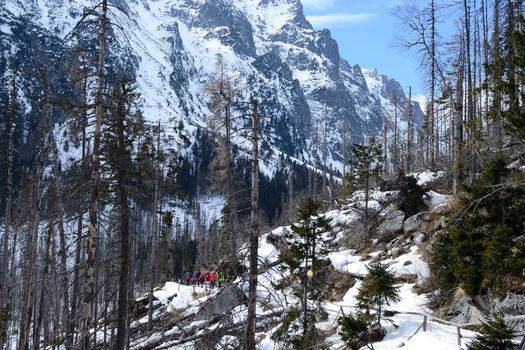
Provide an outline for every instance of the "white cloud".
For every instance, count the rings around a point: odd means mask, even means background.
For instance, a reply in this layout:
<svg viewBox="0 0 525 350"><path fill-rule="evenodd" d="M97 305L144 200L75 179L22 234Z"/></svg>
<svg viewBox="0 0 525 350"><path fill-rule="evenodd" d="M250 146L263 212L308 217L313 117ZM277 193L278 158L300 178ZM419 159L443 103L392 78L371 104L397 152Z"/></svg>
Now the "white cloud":
<svg viewBox="0 0 525 350"><path fill-rule="evenodd" d="M308 8L318 10L323 10L334 6L335 4L335 0L301 0L301 2L305 8Z"/></svg>
<svg viewBox="0 0 525 350"><path fill-rule="evenodd" d="M372 19L375 15L371 13L331 13L333 14L307 16L308 21L315 27L325 27L330 25L339 24L350 24L354 23L363 22Z"/></svg>

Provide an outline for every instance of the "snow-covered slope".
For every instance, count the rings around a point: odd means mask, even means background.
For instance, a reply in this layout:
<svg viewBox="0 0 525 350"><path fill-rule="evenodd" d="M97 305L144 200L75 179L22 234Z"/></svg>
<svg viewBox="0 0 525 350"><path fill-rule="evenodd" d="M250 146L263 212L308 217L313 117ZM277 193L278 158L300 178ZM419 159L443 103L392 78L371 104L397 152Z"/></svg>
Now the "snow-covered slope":
<svg viewBox="0 0 525 350"><path fill-rule="evenodd" d="M426 307L427 295L417 293L415 286L423 281L428 275L428 266L417 243L402 237L403 245L410 248L394 254L391 248L387 253L377 250L364 255L353 250L344 249L339 243L352 233L348 228L353 226L359 218L356 210L349 207L345 209L330 211L325 214L332 228L329 234L339 248L330 253L329 257L334 269L346 278L353 276L365 277L368 272L366 267L376 258L381 257L382 261L401 280L411 275L412 281L398 284L401 300L388 308L398 313L392 317L392 323L385 321L383 325L388 332L384 340L373 344L375 349L388 350L399 348L419 350L423 347L427 349L454 350L458 349L457 327L453 323L446 324L432 317L432 312ZM230 281L224 289L207 291L204 287L192 287L170 282L154 294L159 304L165 305L156 314L157 318L169 319L168 314L185 320L152 335L145 336L132 341L132 350L158 347L174 349L192 349L198 347L197 343L207 338L219 340L216 349L238 349L239 339L232 330L239 324L242 329L242 323L246 318L247 310L244 298L235 299L231 297L232 287L242 291L247 291L247 281L240 277L234 281ZM280 325L283 312L298 304L300 300L283 290L275 289L275 284L290 277L279 268L279 248L270 242L277 242L290 227L280 227L260 237L259 245L259 257L260 265L259 286L257 292L257 312L259 317L266 320L266 329L257 334L258 349L279 349L282 344L277 344L272 336ZM334 349L344 349L345 345L339 334L338 317L355 311L356 297L362 283L359 279L337 301L323 301L322 306L329 317L316 325L326 337L324 346ZM220 309L221 315L214 320L212 316L203 319L202 314L213 315L206 311L212 304L223 305L222 294L230 295L229 300L237 300L237 303ZM461 344L465 347L473 338L476 333L461 329ZM146 315L132 324L132 330L147 321ZM428 318L425 332L422 327L425 316ZM195 318L187 319L189 315L196 315Z"/></svg>

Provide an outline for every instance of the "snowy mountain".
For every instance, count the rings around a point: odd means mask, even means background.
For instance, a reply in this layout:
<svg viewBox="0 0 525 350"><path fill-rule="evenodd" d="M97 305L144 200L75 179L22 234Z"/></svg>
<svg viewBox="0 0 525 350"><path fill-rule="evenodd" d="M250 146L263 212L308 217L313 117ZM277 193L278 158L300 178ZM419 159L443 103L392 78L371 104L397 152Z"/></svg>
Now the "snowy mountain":
<svg viewBox="0 0 525 350"><path fill-rule="evenodd" d="M186 137L193 141L198 128L205 128L209 99L203 87L217 68L216 63L220 54L240 85L244 87L244 100L252 96L261 101L261 114L268 117L263 123L264 138L274 151L292 156L309 163L320 165L321 151L319 146L323 128L328 128L329 163L336 169L341 169L341 133L351 134L351 142L361 142L367 136L378 133L384 123L393 119L392 93L397 93L401 125L405 121L407 100L400 84L376 72L351 65L340 56L337 43L327 30L316 31L306 19L300 0L112 0L109 15L113 28L108 61L112 64L108 75L115 79L125 73L134 78L141 94L144 116L151 122L162 121L165 129L183 122ZM11 69L17 69L21 79L21 95L26 94L26 115L35 120L38 109L35 71L41 62L57 77L68 75L68 51L86 39L70 36L84 9L96 3L88 0L59 1L55 0L3 0L0 13L0 76L5 77ZM72 90L67 80L58 78L50 83L57 91ZM423 115L418 105L414 102L416 122L420 123ZM64 158L76 158L74 150L69 147ZM246 141L239 135L235 141L242 148Z"/></svg>

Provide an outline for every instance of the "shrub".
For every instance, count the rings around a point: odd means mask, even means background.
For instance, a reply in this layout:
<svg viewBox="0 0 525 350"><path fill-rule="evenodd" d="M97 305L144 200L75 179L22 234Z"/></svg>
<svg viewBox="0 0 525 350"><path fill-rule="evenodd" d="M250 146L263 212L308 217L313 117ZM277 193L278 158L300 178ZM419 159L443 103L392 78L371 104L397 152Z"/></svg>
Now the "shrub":
<svg viewBox="0 0 525 350"><path fill-rule="evenodd" d="M505 324L502 314L498 313L481 326L480 333L468 347L467 350L516 350L518 349L517 345L513 343L512 339L514 338L514 331Z"/></svg>
<svg viewBox="0 0 525 350"><path fill-rule="evenodd" d="M363 314L359 314L355 316L350 315L339 318L338 322L341 327L340 334L342 340L348 345L351 350L358 350L370 343L370 338L369 329L371 325L371 319Z"/></svg>
<svg viewBox="0 0 525 350"><path fill-rule="evenodd" d="M441 291L447 291L459 284L469 296L490 293L496 296L505 295L509 287L506 281L520 277L525 266L525 254L518 244L513 243L513 239L523 234L523 222L525 222L525 186L522 172L513 174L506 166L505 160L501 157L497 157L489 163L478 182L466 188L465 196L461 201L461 209L455 221L441 234L434 240L430 266L433 279Z"/></svg>

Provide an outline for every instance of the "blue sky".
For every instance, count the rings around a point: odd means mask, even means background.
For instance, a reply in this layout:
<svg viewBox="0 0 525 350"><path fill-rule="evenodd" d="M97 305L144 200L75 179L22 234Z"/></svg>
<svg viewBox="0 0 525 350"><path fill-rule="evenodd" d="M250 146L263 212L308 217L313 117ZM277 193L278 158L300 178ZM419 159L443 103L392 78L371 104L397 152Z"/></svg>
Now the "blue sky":
<svg viewBox="0 0 525 350"><path fill-rule="evenodd" d="M396 42L395 37L401 34L398 28L398 20L393 13L393 5L396 0L301 0L307 17L316 29L329 28L333 36L338 42L341 54L350 64L358 64L363 67L370 68L376 68L379 72L399 81L408 94L408 87L412 85L413 93L417 95L424 95L426 91L423 82L423 74L419 69L418 59L413 52L408 52L395 46Z"/></svg>

